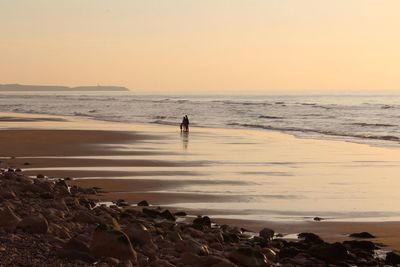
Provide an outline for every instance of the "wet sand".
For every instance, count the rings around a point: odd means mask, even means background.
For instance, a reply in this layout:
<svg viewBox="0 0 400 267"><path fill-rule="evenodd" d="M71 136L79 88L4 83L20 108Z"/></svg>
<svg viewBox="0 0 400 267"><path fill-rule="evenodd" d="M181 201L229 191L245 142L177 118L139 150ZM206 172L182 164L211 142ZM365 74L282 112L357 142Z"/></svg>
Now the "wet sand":
<svg viewBox="0 0 400 267"><path fill-rule="evenodd" d="M67 118L12 114L5 114L1 116L0 145L1 167L21 168L28 175L44 174L53 177L68 177L77 178L74 183L84 186L97 186L104 201L124 199L132 204L144 199L155 205L166 205L182 207L193 215L204 214L212 216L217 222L233 224L256 231L263 227L269 227L284 234L293 234L306 231L313 232L330 241L347 239L347 234L354 232L367 231L379 237L373 241L384 243L391 248L400 249L400 223L396 221L351 222L330 220L315 222L306 219L302 221L296 220L271 221L267 220L238 219L238 210L222 209L218 207L217 203L235 203L248 201L249 194L225 194L217 191L204 193L204 189L245 187L252 182L230 178L235 173L235 177L258 176L268 176L272 187L275 179L294 176L293 172L304 171L304 175L310 175L311 168L321 168L310 155L300 150L312 142L315 147L310 146L310 150L330 151L327 155L321 154L320 159L327 173L333 169L350 168L350 174L365 175L365 182L377 169L387 178L397 171L398 163L394 161L400 151L332 141L295 140L296 138L284 134L241 130L196 129L192 135L193 139L183 136L171 142L171 138L180 134L174 128L149 125L131 125L75 120ZM227 156L229 163L213 157L213 150L218 151L226 145L238 147L237 154L231 153ZM269 143L259 145L260 152L248 145L260 142L258 135L266 135ZM266 152L270 154L262 168L255 159ZM244 169L234 163L244 161L254 162L250 169ZM326 160L344 157L346 162L338 166ZM228 169L228 176L214 180L213 175ZM218 134L217 142L211 147L203 141L209 139ZM286 197L271 195L271 205L278 209L285 209L274 204L275 199ZM209 203L210 209L197 208L196 203ZM279 150L290 149L292 156L280 155ZM287 202L296 201L290 198L291 188L287 188ZM283 141L287 146L274 147L273 145ZM204 150L195 150L206 147L209 154L204 154ZM362 191L370 188L359 184ZM266 172L264 165L270 166ZM316 183L315 186L327 186ZM351 162L356 165L347 166ZM198 191L190 191L191 187ZM315 202L319 199L310 199Z"/></svg>

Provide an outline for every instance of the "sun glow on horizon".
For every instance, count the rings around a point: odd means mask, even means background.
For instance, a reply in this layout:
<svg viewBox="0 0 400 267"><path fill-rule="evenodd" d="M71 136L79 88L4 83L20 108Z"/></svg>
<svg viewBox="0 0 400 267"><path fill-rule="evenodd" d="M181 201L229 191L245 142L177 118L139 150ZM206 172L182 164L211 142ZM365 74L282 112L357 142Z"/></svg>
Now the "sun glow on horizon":
<svg viewBox="0 0 400 267"><path fill-rule="evenodd" d="M0 0L0 19L2 40L0 44L0 83L80 85L95 84L121 85L138 91L210 91L317 90L400 89L400 77L398 73L400 58L400 15L400 2L393 0L343 0L331 1L309 0L302 1L290 0L217 0L189 1L181 0L159 1L154 0L138 1L127 0L115 1L100 0L96 1L10 0Z"/></svg>

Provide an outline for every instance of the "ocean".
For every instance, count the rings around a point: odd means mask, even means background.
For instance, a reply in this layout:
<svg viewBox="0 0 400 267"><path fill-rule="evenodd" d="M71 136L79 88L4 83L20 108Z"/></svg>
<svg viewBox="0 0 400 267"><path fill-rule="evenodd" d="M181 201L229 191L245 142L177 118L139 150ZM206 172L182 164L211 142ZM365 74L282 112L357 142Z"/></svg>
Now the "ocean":
<svg viewBox="0 0 400 267"><path fill-rule="evenodd" d="M37 92L33 93L25 92L0 92L0 112L13 112L75 116L108 121L150 123L178 125L181 121L183 115L188 114L192 126L203 127L234 128L250 128L280 131L306 138L320 138L337 139L381 146L398 146L400 142L400 93L316 94L274 94L252 95L139 95L132 92Z"/></svg>
<svg viewBox="0 0 400 267"><path fill-rule="evenodd" d="M13 112L72 116L76 118L88 118L103 121L146 123L142 125L132 125L132 129L137 130L141 127L160 130L167 141L155 143L152 151L162 151L159 155L124 156L123 159L145 159L184 163L184 167L156 167L152 168L132 166L104 167L90 166L83 170L100 170L115 171L110 179L118 178L118 171L151 173L154 169L158 171L158 175L127 176L122 179L152 179L155 183L174 184L157 193L175 194L179 196L172 206L210 210L206 213L225 217L264 220L311 220L315 216L337 220L382 221L399 220L400 214L398 207L398 188L400 124L400 94L320 94L208 95L139 95L132 92L39 93L3 92L0 96L0 112ZM180 134L178 126L185 114L189 116L193 128L189 135ZM146 142L126 145L126 150L148 150L151 145ZM78 167L47 168L47 170L76 170ZM190 171L182 175L167 175L176 170ZM40 173L46 169L38 169L33 166L24 169ZM156 125L176 125L176 132L169 127L161 128ZM228 128L255 129L250 131L225 130ZM327 142L319 139L343 140L348 142ZM105 159L116 159L111 156L101 156ZM277 132L285 132L291 135L282 135Z"/></svg>

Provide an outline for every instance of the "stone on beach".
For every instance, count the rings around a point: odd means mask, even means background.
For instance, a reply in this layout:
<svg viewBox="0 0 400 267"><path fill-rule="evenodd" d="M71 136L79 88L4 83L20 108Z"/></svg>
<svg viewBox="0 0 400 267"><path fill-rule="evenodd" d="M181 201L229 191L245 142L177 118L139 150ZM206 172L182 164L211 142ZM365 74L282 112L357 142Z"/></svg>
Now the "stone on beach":
<svg viewBox="0 0 400 267"><path fill-rule="evenodd" d="M0 228L2 228L6 230L6 231L10 231L14 230L17 226L17 225L21 220L13 211L9 206L5 206L0 212Z"/></svg>
<svg viewBox="0 0 400 267"><path fill-rule="evenodd" d="M240 266L249 267L268 267L270 266L265 255L251 247L242 247L230 252L228 252L227 255L228 258Z"/></svg>
<svg viewBox="0 0 400 267"><path fill-rule="evenodd" d="M300 233L299 235L298 233L298 238L304 240L304 242L309 243L322 243L323 241L319 236L313 233Z"/></svg>
<svg viewBox="0 0 400 267"><path fill-rule="evenodd" d="M193 221L193 225L202 227L206 227L211 228L211 221L209 217L208 216L204 216L202 217L200 216L196 218Z"/></svg>
<svg viewBox="0 0 400 267"><path fill-rule="evenodd" d="M358 233L353 233L348 236L355 238L359 238L368 239L375 238L375 236L367 232L362 232Z"/></svg>
<svg viewBox="0 0 400 267"><path fill-rule="evenodd" d="M175 221L176 219L174 215L167 209L163 211L162 210L161 215L162 217L168 220Z"/></svg>
<svg viewBox="0 0 400 267"><path fill-rule="evenodd" d="M349 255L349 254L346 248L343 244L337 242L332 244L324 243L313 245L309 250L310 255L323 260L329 263L338 263L343 261L347 259Z"/></svg>
<svg viewBox="0 0 400 267"><path fill-rule="evenodd" d="M400 252L398 251L394 251L386 253L385 264L396 265L400 264Z"/></svg>
<svg viewBox="0 0 400 267"><path fill-rule="evenodd" d="M140 201L137 205L138 206L149 206L149 203L145 200Z"/></svg>
<svg viewBox="0 0 400 267"><path fill-rule="evenodd" d="M154 218L161 217L162 217L161 214L161 212L155 209L144 208L143 207L142 212L150 217Z"/></svg>
<svg viewBox="0 0 400 267"><path fill-rule="evenodd" d="M209 216L199 216L192 221L188 218L184 221L175 220L176 213L158 208L144 208L140 210L135 207L115 205L108 206L100 204L98 200L89 199L83 194L87 191L79 187L70 187L65 180L56 180L46 178L36 179L12 172L0 176L0 181L3 191L14 192L15 197L2 200L0 211L0 229L1 237L0 262L6 266L25 266L30 264L34 266L146 266L191 266L195 267L276 266L325 266L332 264L363 266L367 263L382 265L384 260L375 258L374 252L378 247L372 242L365 240L355 240L332 244L324 242L319 236L312 233L301 233L297 241L287 241L279 238L271 228L264 228L255 237L252 232L244 233L245 229L226 225L212 225ZM385 261L391 264L397 260L398 252L389 253ZM25 253L27 257L14 257ZM70 194L67 189L74 188Z"/></svg>
<svg viewBox="0 0 400 267"><path fill-rule="evenodd" d="M267 240L269 240L273 238L275 232L273 232L275 231L269 228L264 228L259 232L259 236Z"/></svg>
<svg viewBox="0 0 400 267"><path fill-rule="evenodd" d="M147 228L142 224L138 222L134 222L130 224L124 229L124 231L130 239L133 242L138 244L142 246L146 245L151 247L155 247L154 243L153 242L151 234Z"/></svg>
<svg viewBox="0 0 400 267"><path fill-rule="evenodd" d="M132 260L136 263L137 257L136 251L133 248L128 236L124 233L120 231L116 230L109 226L102 224L95 228L92 238L90 249L93 255L97 258L107 257L111 257L116 258L120 260Z"/></svg>
<svg viewBox="0 0 400 267"><path fill-rule="evenodd" d="M209 254L209 250L207 245L202 244L197 241L193 239L190 238L179 242L175 244L175 250L181 253L186 252L188 252L193 253L200 256L208 255Z"/></svg>
<svg viewBox="0 0 400 267"><path fill-rule="evenodd" d="M39 215L26 217L24 218L19 222L17 227L20 228L29 233L38 234L43 234L47 233L49 227L48 222L45 217L41 214Z"/></svg>

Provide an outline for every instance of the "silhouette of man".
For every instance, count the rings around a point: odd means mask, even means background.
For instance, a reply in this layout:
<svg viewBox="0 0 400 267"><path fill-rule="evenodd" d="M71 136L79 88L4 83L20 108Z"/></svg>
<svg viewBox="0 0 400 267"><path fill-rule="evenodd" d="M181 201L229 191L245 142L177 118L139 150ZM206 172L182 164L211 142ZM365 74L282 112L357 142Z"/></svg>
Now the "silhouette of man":
<svg viewBox="0 0 400 267"><path fill-rule="evenodd" d="M184 120L184 124L186 128L187 133L189 130L189 120L187 115L185 115Z"/></svg>

